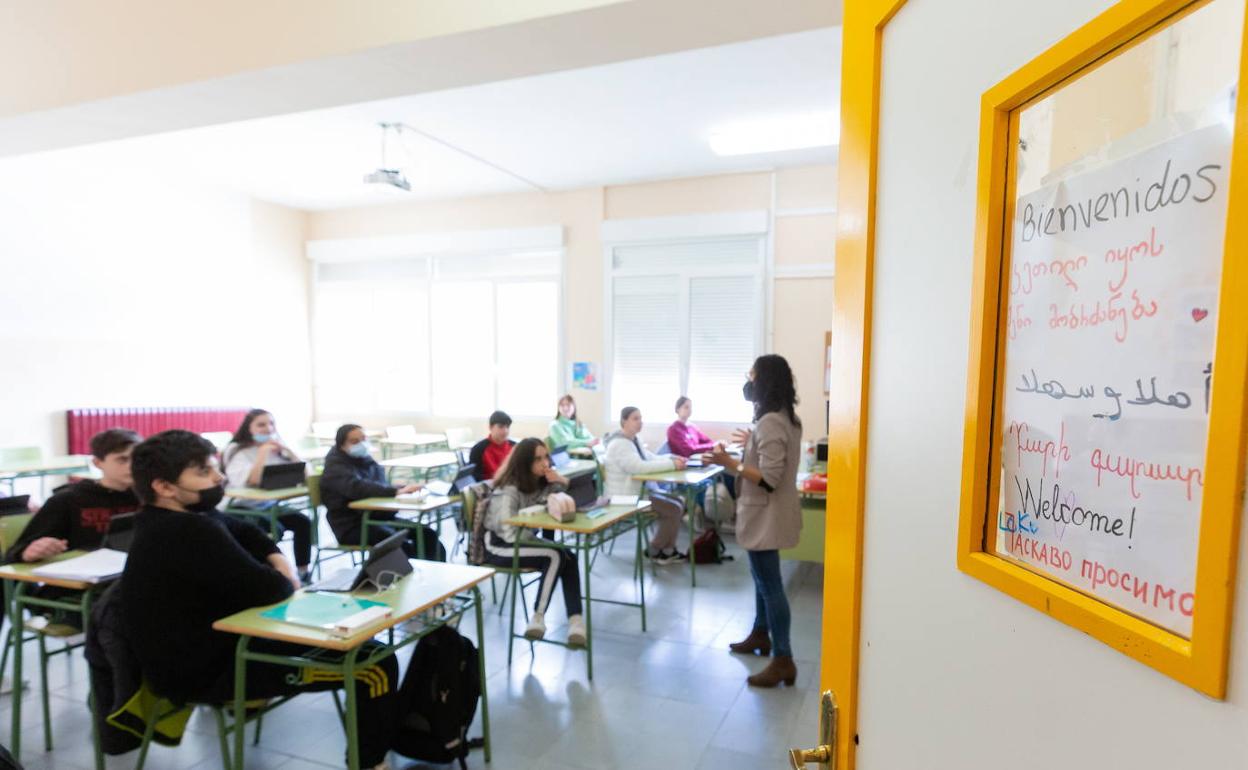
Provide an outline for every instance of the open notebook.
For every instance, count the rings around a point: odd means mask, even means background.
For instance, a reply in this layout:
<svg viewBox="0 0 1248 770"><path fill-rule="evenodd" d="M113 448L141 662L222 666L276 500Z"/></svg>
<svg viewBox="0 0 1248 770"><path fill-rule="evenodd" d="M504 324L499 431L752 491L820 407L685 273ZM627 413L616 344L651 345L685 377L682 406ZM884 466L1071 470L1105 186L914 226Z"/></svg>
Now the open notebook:
<svg viewBox="0 0 1248 770"><path fill-rule="evenodd" d="M127 553L107 548L102 548L79 556L46 564L32 569L32 574L41 577L95 583L116 578L122 574L126 563Z"/></svg>

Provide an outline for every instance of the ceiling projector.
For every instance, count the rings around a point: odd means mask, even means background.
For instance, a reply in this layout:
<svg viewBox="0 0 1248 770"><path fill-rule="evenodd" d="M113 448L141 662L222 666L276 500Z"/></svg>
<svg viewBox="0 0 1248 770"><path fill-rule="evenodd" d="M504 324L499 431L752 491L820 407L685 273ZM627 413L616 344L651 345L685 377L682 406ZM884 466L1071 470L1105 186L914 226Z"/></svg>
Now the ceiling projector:
<svg viewBox="0 0 1248 770"><path fill-rule="evenodd" d="M390 169L380 168L365 175L363 179L365 183L372 184L379 184L388 185L410 193L411 187L409 182L400 170L396 169Z"/></svg>

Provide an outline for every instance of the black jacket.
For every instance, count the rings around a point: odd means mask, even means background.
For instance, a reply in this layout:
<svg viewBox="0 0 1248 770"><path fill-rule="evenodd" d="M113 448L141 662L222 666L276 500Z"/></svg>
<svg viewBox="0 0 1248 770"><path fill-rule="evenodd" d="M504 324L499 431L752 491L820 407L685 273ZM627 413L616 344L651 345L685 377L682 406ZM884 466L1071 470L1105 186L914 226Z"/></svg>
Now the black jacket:
<svg viewBox="0 0 1248 770"><path fill-rule="evenodd" d="M352 530L362 513L348 507L351 502L371 497L395 497L398 489L386 481L385 469L371 457L355 458L335 447L326 456L320 484L322 500L327 509L327 518L336 536L340 539ZM373 511L371 519L388 518Z"/></svg>
<svg viewBox="0 0 1248 770"><path fill-rule="evenodd" d="M232 671L236 636L212 630L215 621L245 609L275 603L293 594L289 580L267 563L267 556L280 551L264 532L254 525L215 513L207 514L174 511L148 506L136 515L135 534L121 581L121 599L125 637L129 639L144 676L155 692L178 703L194 702L220 677Z"/></svg>
<svg viewBox="0 0 1248 770"><path fill-rule="evenodd" d="M139 501L131 490L114 491L92 480L85 480L56 489L53 495L33 517L13 546L4 555L5 563L20 562L22 553L29 544L42 537L52 537L68 540L68 549L92 550L99 547L108 529L111 518L115 515L133 512L139 509Z"/></svg>

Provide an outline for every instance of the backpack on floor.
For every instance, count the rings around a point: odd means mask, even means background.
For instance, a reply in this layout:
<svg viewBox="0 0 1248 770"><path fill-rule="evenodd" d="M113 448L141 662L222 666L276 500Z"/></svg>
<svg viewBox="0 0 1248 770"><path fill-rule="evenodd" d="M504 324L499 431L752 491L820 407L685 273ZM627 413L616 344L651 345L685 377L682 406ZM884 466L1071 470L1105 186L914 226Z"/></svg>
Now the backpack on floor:
<svg viewBox="0 0 1248 770"><path fill-rule="evenodd" d="M711 528L704 531L695 539L692 545L690 557L695 564L716 564L733 560L732 556L726 554L726 547L723 541L715 530Z"/></svg>
<svg viewBox="0 0 1248 770"><path fill-rule="evenodd" d="M449 626L443 626L423 638L418 642L400 689L401 719L393 749L404 756L427 762L440 763L458 762L462 770L466 770L466 758L473 743L467 738L467 731L473 720L481 692L477 650L474 644Z"/></svg>

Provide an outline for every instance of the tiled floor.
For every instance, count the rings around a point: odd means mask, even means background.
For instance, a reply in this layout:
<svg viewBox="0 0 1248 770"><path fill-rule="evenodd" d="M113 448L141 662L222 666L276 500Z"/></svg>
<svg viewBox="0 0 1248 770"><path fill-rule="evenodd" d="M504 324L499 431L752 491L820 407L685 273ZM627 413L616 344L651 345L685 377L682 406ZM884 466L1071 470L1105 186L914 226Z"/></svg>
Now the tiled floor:
<svg viewBox="0 0 1248 770"><path fill-rule="evenodd" d="M745 686L745 676L764 667L766 660L731 655L725 645L747 633L753 616L752 582L742 553L734 547L736 561L699 569L699 588L690 588L687 566L659 567L656 579L647 574L648 631L642 634L636 609L597 604L594 609L595 677L591 684L586 677L584 654L541 644L532 656L524 643L516 647L513 667L506 667L506 617L498 615L486 589L486 653L494 758L487 766L479 750L469 756L470 767L509 770L584 768L714 768L718 770L788 768L787 748L814 745L817 736L818 670L822 571L815 565L784 564L793 615L793 645L799 673L796 688L756 690ZM43 751L37 669L28 664L26 677L32 685L23 702L23 763L28 770L92 770L84 663L80 653L54 659L50 671L55 750ZM301 696L266 717L259 747L247 746L247 768L292 770L343 766L345 742L329 695ZM146 766L152 769L221 767L212 714L197 711L180 748L153 747ZM598 559L592 585L599 596L632 597L630 540L622 539L615 556ZM0 697L0 740L10 745L11 696ZM557 591L548 620L551 636L562 638L564 617ZM133 767L136 753L107 759L110 770ZM426 766L391 755L394 768ZM462 631L472 636L472 622L464 622ZM480 716L470 735L480 735Z"/></svg>

